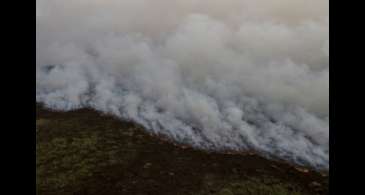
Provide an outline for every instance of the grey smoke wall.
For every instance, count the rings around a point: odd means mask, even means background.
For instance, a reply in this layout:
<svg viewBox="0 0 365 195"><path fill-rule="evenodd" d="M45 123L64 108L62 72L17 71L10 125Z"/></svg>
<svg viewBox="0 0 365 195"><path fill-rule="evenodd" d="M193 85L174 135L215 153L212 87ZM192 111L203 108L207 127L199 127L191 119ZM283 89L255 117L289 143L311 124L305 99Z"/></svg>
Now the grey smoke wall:
<svg viewBox="0 0 365 195"><path fill-rule="evenodd" d="M37 0L37 33L36 100L54 109L67 110L83 107L91 107L103 112L110 113L123 119L132 120L146 127L148 131L168 136L176 141L204 149L223 150L240 150L253 149L267 155L286 159L320 168L328 168L329 130L329 78L328 1L322 0L120 0Z"/></svg>

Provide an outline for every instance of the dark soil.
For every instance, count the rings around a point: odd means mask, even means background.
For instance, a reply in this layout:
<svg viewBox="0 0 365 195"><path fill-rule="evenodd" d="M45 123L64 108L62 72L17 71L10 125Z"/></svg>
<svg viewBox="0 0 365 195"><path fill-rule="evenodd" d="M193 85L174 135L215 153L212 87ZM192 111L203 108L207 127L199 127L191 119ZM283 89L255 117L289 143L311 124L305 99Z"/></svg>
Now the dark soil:
<svg viewBox="0 0 365 195"><path fill-rule="evenodd" d="M208 194L221 195L252 194L303 195L328 194L328 176L306 168L296 168L288 163L269 160L251 153L243 154L226 154L196 150L185 146L180 146L151 135L141 127L134 123L118 120L110 116L104 115L90 109L83 109L67 112L58 112L45 109L37 104L36 114L37 146L37 195L56 194L93 194L97 195L110 194L149 195L186 195L193 194L197 195Z"/></svg>

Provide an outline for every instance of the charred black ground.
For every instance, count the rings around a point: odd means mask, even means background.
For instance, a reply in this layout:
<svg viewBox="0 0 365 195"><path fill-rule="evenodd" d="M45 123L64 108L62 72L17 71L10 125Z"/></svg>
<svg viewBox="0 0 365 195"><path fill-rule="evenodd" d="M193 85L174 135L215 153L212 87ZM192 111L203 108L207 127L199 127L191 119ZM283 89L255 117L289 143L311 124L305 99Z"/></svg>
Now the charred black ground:
<svg viewBox="0 0 365 195"><path fill-rule="evenodd" d="M254 154L226 154L196 150L185 146L180 146L147 133L143 128L131 122L124 121L102 114L90 109L82 109L66 112L59 112L48 110L38 104L36 109L37 153L37 194L93 194L97 195L108 194L151 195L173 195L177 194L186 195L190 194L195 195L210 194L214 195L259 194L297 195L308 194L328 194L328 175L303 168L298 168L284 162L269 160Z"/></svg>

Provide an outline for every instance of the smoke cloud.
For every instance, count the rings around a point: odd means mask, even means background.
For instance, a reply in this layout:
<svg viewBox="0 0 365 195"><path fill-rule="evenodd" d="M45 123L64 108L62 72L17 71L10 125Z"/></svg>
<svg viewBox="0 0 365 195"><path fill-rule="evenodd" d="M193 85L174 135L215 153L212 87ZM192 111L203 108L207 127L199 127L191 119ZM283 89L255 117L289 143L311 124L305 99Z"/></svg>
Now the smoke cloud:
<svg viewBox="0 0 365 195"><path fill-rule="evenodd" d="M329 132L329 76L328 1L320 0L153 0L37 0L36 36L37 40L36 99L51 108L65 110L87 107L91 107L103 112L112 114L123 119L132 120L144 126L149 131L167 136L178 142L209 150L254 150L268 156L277 157L318 168L328 168Z"/></svg>

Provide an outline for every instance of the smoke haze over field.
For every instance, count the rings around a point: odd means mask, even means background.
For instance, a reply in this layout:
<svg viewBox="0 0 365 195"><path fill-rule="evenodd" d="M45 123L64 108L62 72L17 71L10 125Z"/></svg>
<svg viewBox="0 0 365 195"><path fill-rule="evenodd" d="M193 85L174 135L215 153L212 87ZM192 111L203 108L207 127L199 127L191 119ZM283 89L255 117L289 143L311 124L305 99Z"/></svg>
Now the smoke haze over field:
<svg viewBox="0 0 365 195"><path fill-rule="evenodd" d="M236 150L253 149L266 154L321 168L328 168L329 110L329 72L328 1L318 0L117 0L37 0L37 61L36 99L52 108L66 110L84 107L89 107L140 123L152 132L166 135L179 142L206 149L231 149Z"/></svg>

